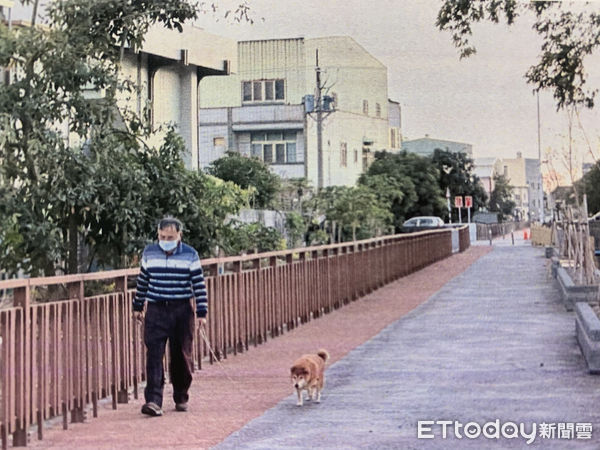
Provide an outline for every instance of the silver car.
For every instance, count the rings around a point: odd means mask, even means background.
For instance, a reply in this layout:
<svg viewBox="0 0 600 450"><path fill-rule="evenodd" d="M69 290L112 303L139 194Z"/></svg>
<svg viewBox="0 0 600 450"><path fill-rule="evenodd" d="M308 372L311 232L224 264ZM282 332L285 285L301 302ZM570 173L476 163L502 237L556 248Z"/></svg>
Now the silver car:
<svg viewBox="0 0 600 450"><path fill-rule="evenodd" d="M434 216L418 216L409 219L403 223L403 228L416 228L420 229L444 227L444 221L440 217Z"/></svg>

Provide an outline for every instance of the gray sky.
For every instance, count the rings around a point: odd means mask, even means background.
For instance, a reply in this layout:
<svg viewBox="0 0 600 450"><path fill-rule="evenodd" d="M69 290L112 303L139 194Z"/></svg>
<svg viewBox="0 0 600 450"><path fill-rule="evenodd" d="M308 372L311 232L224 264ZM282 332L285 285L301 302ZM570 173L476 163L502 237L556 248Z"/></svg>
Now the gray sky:
<svg viewBox="0 0 600 450"><path fill-rule="evenodd" d="M448 33L439 32L434 25L440 0L248 0L256 20L254 24L231 24L210 14L204 15L196 24L211 32L237 40L294 37L314 37L334 35L349 35L388 67L389 97L401 103L403 115L403 137L411 139L422 137L426 134L439 139L455 140L472 144L475 156L515 157L517 150L527 157L538 157L536 100L531 87L525 83L524 74L539 52L539 40L531 29L531 21L521 19L516 26L486 24L476 27L472 42L477 46L478 54L461 61ZM557 114L550 93L544 93L540 95L543 153L549 146L558 149L566 146L567 120L565 112ZM600 156L600 109L582 113L584 128L596 153ZM586 66L595 87L600 87L600 59L596 58ZM588 153L579 131L574 130L582 155ZM240 2L234 0L225 0L218 4L232 6ZM585 8L600 8L597 2Z"/></svg>

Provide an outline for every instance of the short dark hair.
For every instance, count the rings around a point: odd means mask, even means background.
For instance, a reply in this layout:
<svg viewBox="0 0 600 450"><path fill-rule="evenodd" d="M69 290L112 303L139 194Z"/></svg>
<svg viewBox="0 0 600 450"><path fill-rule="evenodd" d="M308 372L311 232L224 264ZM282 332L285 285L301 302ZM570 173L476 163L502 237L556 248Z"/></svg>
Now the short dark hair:
<svg viewBox="0 0 600 450"><path fill-rule="evenodd" d="M170 216L166 216L160 220L158 224L158 229L161 230L172 227L178 232L182 231L183 227L183 223L174 217Z"/></svg>

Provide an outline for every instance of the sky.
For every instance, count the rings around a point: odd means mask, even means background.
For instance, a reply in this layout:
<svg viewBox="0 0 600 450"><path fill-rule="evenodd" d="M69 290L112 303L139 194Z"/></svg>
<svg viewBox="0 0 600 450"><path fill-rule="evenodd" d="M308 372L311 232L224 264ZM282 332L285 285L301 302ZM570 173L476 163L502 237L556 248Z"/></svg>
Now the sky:
<svg viewBox="0 0 600 450"><path fill-rule="evenodd" d="M540 41L531 28L532 20L522 16L514 26L486 24L475 26L472 42L477 48L477 55L461 60L448 32L441 32L434 26L441 0L247 0L255 23L229 23L219 14L206 13L195 24L212 33L237 40L346 35L353 38L388 68L388 92L391 99L400 102L402 110L402 133L404 139L415 139L428 135L433 138L459 141L472 144L475 157L514 158L519 151L526 157L538 158L537 102L531 85L527 85L524 75L540 53ZM565 112L557 113L551 92L540 94L540 117L542 160L550 148L559 153L567 148L567 117ZM600 155L600 106L596 110L581 112L582 125L596 155ZM585 64L593 86L600 87L600 56ZM579 159L589 159L589 151L577 124L573 132ZM222 10L240 3L235 0L219 1ZM575 7L600 9L600 1L586 6L579 2ZM15 10L16 19L24 12Z"/></svg>

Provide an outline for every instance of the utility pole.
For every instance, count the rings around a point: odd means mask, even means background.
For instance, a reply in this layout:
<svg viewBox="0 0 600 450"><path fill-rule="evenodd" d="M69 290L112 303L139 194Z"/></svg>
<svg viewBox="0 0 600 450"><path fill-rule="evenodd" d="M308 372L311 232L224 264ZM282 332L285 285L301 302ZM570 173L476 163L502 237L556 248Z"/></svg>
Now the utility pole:
<svg viewBox="0 0 600 450"><path fill-rule="evenodd" d="M316 114L317 136L318 167L318 190L324 187L323 147L322 136L323 121L322 100L321 70L319 64L319 58L318 49L316 49L316 64L315 68L316 72L316 96L315 100Z"/></svg>
<svg viewBox="0 0 600 450"><path fill-rule="evenodd" d="M307 110L307 114L316 121L317 133L317 166L318 164L317 188L320 189L324 187L324 166L323 143L323 121L335 110L331 108L331 106L333 99L327 95L323 95L323 90L326 89L321 80L321 69L319 65L319 54L317 48L316 53L316 64L315 68L316 74L316 83L314 99L314 109Z"/></svg>
<svg viewBox="0 0 600 450"><path fill-rule="evenodd" d="M538 188L540 198L539 199L539 217L540 223L544 223L544 195L543 186L542 167L541 144L541 137L540 114L539 89L536 91L537 101L537 120L538 142L538 150L539 172L540 170L539 179L539 190Z"/></svg>

